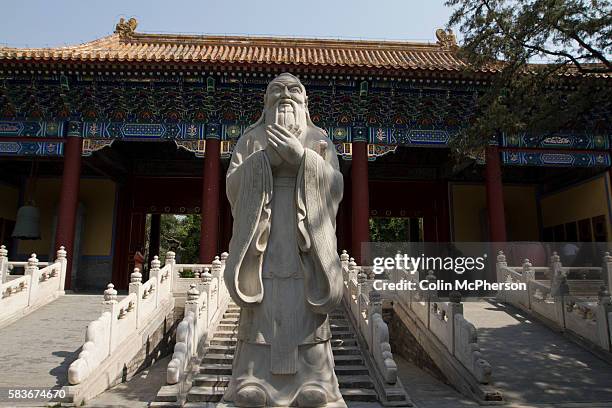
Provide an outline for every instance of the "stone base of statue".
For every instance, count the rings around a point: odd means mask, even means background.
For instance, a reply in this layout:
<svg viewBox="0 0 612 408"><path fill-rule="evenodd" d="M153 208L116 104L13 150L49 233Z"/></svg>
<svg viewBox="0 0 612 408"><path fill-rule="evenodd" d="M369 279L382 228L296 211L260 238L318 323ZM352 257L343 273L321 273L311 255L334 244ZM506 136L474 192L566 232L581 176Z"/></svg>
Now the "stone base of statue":
<svg viewBox="0 0 612 408"><path fill-rule="evenodd" d="M232 372L232 377L224 397L224 401L231 401L241 407L249 406L284 407L346 407L339 390L338 382L334 371L332 349L329 341L299 346L297 350L296 370L294 374L273 374L272 366L271 345L249 343L242 341L238 341Z"/></svg>

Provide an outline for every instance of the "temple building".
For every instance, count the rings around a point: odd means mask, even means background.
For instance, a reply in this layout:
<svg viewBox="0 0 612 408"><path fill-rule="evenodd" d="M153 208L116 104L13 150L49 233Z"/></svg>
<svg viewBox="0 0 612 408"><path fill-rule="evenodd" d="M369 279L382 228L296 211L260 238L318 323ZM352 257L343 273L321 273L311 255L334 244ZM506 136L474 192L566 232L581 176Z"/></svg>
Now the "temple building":
<svg viewBox="0 0 612 408"><path fill-rule="evenodd" d="M299 76L309 95L308 106L313 123L325 129L335 145L345 180L345 190L337 221L338 246L359 257L362 242L370 241L370 220L395 218L406 221L405 240L430 242L527 241L607 241L611 238L610 134L570 130L553 135L503 134L475 158L458 162L449 149L449 142L473 117L479 95L488 87L495 69L470 70L457 55L458 46L452 33L438 29L436 43L229 36L206 36L138 33L136 20L122 20L111 35L80 45L46 49L0 48L0 242L7 246L11 259L26 259L33 252L44 262L62 245L66 247L72 272L66 280L66 288L97 289L112 281L116 288L126 289L136 252L159 253L160 217L164 214L201 214L200 262L210 262L217 253L227 250L233 219L225 194L224 177L235 142L248 125L256 121L261 113L266 83L283 71ZM31 203L40 211L40 240L12 239L18 209ZM606 113L594 112L592 121L607 123Z"/></svg>

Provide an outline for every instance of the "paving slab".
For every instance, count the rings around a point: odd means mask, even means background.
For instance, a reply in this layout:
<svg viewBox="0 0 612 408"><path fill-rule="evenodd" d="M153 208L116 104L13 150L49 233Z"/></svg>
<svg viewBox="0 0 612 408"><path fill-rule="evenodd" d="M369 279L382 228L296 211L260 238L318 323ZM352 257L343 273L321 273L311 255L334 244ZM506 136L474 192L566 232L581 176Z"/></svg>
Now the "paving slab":
<svg viewBox="0 0 612 408"><path fill-rule="evenodd" d="M138 373L127 382L119 384L86 403L86 407L97 408L111 408L115 407L126 408L146 408L154 400L160 388L166 384L166 368L172 356L166 356L146 369Z"/></svg>
<svg viewBox="0 0 612 408"><path fill-rule="evenodd" d="M573 404L586 404L593 407L607 405L594 405L612 403L612 365L583 348L561 334L550 329L525 312L508 305L487 299L479 301L464 301L464 316L477 327L479 343L485 357L493 366L493 385L503 392L505 400L517 407L544 406L569 407Z"/></svg>
<svg viewBox="0 0 612 408"><path fill-rule="evenodd" d="M90 321L94 320L101 314L103 296L98 294L66 294L13 323L0 329L0 385L0 389L4 391L0 397L0 407L9 406L5 396L9 389L23 389L56 390L67 384L67 371L69 366L77 357L84 342L86 328ZM37 403L22 401L10 401L14 405L27 405L36 406Z"/></svg>
<svg viewBox="0 0 612 408"><path fill-rule="evenodd" d="M465 397L453 388L437 379L411 362L396 354L394 359L398 367L398 375L406 391L417 408L467 408L480 406L475 402Z"/></svg>

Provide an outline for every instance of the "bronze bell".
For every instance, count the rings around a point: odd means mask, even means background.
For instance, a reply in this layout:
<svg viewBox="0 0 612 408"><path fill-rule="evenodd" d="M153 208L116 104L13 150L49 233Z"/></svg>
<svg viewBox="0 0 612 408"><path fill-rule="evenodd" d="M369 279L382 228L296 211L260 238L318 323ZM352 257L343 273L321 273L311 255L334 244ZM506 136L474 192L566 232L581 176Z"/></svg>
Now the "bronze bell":
<svg viewBox="0 0 612 408"><path fill-rule="evenodd" d="M40 210L31 203L20 207L17 213L15 226L11 237L24 240L33 240L40 239Z"/></svg>

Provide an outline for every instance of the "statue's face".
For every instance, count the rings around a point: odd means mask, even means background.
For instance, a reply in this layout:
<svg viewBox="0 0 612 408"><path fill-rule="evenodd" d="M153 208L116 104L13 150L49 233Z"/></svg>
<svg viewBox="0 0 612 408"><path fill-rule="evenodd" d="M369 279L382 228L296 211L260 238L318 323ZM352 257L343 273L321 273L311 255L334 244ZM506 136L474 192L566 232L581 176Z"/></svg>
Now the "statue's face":
<svg viewBox="0 0 612 408"><path fill-rule="evenodd" d="M298 79L288 74L281 74L270 83L267 88L265 98L265 120L266 124L271 124L275 123L288 128L298 126L304 130L306 126L306 101L307 99L305 89Z"/></svg>

